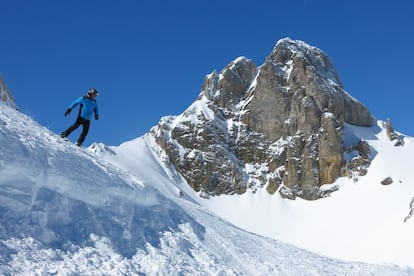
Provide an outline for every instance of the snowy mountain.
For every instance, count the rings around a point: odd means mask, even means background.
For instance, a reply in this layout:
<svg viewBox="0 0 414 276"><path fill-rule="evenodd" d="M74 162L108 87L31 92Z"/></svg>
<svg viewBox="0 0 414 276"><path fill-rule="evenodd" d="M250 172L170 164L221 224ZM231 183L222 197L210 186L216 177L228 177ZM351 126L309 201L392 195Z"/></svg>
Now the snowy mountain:
<svg viewBox="0 0 414 276"><path fill-rule="evenodd" d="M253 61L245 57L240 57L231 62L218 73L214 71L206 77L199 96L189 108L177 116L164 117L150 132L161 149L159 155L179 173L198 195L197 202L242 229L330 256L351 260L375 262L390 262L414 267L414 259L410 253L414 246L412 214L414 198L414 176L411 171L411 159L413 155L413 139L394 131L390 120L383 122L375 119L361 103L344 90L338 74L329 58L323 51L304 42L286 38L280 40L262 65L256 66Z"/></svg>
<svg viewBox="0 0 414 276"><path fill-rule="evenodd" d="M63 140L27 116L4 104L0 103L0 263L0 273L7 275L72 275L76 274L101 275L273 275L277 274L288 275L308 274L319 275L414 275L413 268L345 261L319 255L273 239L260 236L237 227L210 211L223 212L222 216L239 224L244 221L246 229L255 226L251 216L256 212L256 223L269 213L261 213L261 208L275 204L277 208L271 214L290 213L310 207L309 213L300 217L311 219L318 212L314 208L325 210L325 219L346 220L347 208L362 207L356 204L339 207L343 200L324 199L320 205L305 201L292 201L263 194L247 194L235 197L220 197L211 201L200 198L172 168L155 152L160 150L151 136L146 135L116 147L95 144L89 149L81 149ZM413 222L410 218L404 225L399 216L408 214L405 198L400 198L397 191L409 188L409 172L404 173L391 175L396 183L388 186L382 186L376 182L367 185L359 183L350 189L367 195L363 189L374 189L366 186L375 186L385 198L398 196L402 209L389 211L383 214L382 228L391 228L393 223L399 223L396 231L405 227L407 232L413 233ZM296 224L299 217L293 217L291 221L277 219L279 228L286 230L290 224L292 236L297 234ZM377 205L379 199L375 195L369 210L374 222L379 211L384 211L384 204ZM334 195L346 198L352 191L342 190ZM360 218L359 213L367 214L363 209L355 214L354 227ZM339 212L336 217L328 217L326 213ZM366 132L367 138L373 138L371 129ZM412 140L407 138L408 149L411 150ZM382 242L393 241L388 237L383 237ZM381 234L380 228L378 233L369 233L374 236ZM385 174L385 169L375 180ZM382 141L377 140L377 145L382 145Z"/></svg>
<svg viewBox="0 0 414 276"><path fill-rule="evenodd" d="M374 122L373 116L361 103L352 97L343 89L338 74L328 56L322 51L301 41L286 38L280 40L261 66L256 66L253 61L245 57L240 57L228 64L220 73L212 72L205 80L198 98L188 109L178 116L163 117L157 127L151 131L157 142L167 155L170 161L194 190L208 196L214 196L224 194L242 194L249 190L253 191L264 188L271 194L278 193L284 197L293 199L297 197L313 200L327 196L330 192L325 184L332 184L338 177L349 176L359 173L371 162L368 158L370 148L362 140L356 140L351 144L343 144L342 133L345 123L361 126L372 126ZM346 160L343 155L355 151L355 159Z"/></svg>
<svg viewBox="0 0 414 276"><path fill-rule="evenodd" d="M164 117L148 134L117 146L93 143L90 148L79 148L64 140L16 109L12 95L0 80L0 274L11 275L325 275L414 275L414 217L414 175L411 171L411 161L414 154L414 138L395 132L389 119L385 122L375 119L365 107L344 90L330 59L320 50L300 41L281 39L262 66L256 66L249 58L241 57L232 62L219 73L214 72L207 76L198 99L180 115Z"/></svg>

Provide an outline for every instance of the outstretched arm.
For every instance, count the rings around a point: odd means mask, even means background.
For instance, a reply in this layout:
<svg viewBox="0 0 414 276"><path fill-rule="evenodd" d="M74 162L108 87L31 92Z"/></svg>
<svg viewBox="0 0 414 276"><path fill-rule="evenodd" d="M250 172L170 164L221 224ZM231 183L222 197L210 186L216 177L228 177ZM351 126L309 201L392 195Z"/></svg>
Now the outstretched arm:
<svg viewBox="0 0 414 276"><path fill-rule="evenodd" d="M68 116L73 108L80 104L82 99L82 97L79 98L75 100L75 101L71 103L64 114L66 116Z"/></svg>
<svg viewBox="0 0 414 276"><path fill-rule="evenodd" d="M68 110L71 110L78 105L81 104L82 100L82 97L80 97L77 99L69 105Z"/></svg>

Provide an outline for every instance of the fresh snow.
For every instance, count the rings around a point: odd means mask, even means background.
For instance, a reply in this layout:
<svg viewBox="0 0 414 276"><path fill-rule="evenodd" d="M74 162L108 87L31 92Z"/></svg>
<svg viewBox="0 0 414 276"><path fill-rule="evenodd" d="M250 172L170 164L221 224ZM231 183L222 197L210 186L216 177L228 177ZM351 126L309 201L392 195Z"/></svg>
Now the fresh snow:
<svg viewBox="0 0 414 276"><path fill-rule="evenodd" d="M363 261L378 263L393 263L403 266L409 266L414 267L414 258L412 253L414 248L414 219L404 219L410 214L410 203L414 196L414 177L411 164L414 154L414 139L410 137L405 137L405 147L396 147L386 136L386 131L380 123L370 128L357 127L346 125L346 136L349 140L359 137L368 142L374 154L372 163L368 169L368 174L355 182L347 178L340 178L333 184L340 187L339 191L332 193L330 197L314 201L308 201L298 198L294 201L284 199L276 195L269 195L263 188L255 193L249 192L239 196L227 196L213 197L208 200L199 199L200 203L221 217L241 228L251 232L282 241L326 255L346 260ZM387 186L381 185L381 181L390 176L394 182Z"/></svg>
<svg viewBox="0 0 414 276"><path fill-rule="evenodd" d="M320 201L286 200L276 194L272 196L259 189L256 194L249 193L239 196L225 196L201 199L168 164L167 160L149 134L115 147L95 143L88 149L76 147L12 108L0 102L0 274L9 275L330 275L414 275L414 264L409 253L414 244L412 238L414 219L403 220L409 213L409 205L414 195L409 168L410 154L414 152L412 138L405 137L405 147L397 148L384 138L384 130L379 126L367 130L349 126L348 130L364 137L377 152L367 175L355 183L347 179L340 179L336 184L341 186L339 191ZM379 182L388 175L394 179L394 184L382 186ZM344 261L339 258L358 261Z"/></svg>

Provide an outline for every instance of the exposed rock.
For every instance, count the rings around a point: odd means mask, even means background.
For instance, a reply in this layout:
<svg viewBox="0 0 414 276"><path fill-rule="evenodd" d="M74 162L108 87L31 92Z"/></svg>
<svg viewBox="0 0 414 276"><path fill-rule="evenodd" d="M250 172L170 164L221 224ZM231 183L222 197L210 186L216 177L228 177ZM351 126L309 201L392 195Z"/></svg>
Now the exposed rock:
<svg viewBox="0 0 414 276"><path fill-rule="evenodd" d="M268 192L272 194L278 191L282 196L293 199L297 196L307 199L318 199L330 192L320 190L321 185L332 183L339 177L351 172L354 168L345 169L347 165L343 157L344 151L341 131L345 123L363 126L372 126L373 118L367 109L343 90L339 77L328 56L320 50L301 41L282 39L276 45L263 64L259 68L249 59L241 57L232 62L219 73L215 71L206 77L199 97L184 113L176 117L164 117L151 132L170 160L195 191L205 194L212 195L243 193L249 188L252 192L265 187ZM369 150L362 147L360 156L368 156Z"/></svg>
<svg viewBox="0 0 414 276"><path fill-rule="evenodd" d="M364 159L368 159L369 158L370 148L369 144L365 141L361 141L361 139L356 145L356 147L355 148Z"/></svg>
<svg viewBox="0 0 414 276"><path fill-rule="evenodd" d="M391 119L388 118L387 121L384 126L386 128L388 139L389 137L390 141L395 141L396 139L396 143L393 145L396 146L404 146L404 138L403 136L396 133L392 125Z"/></svg>
<svg viewBox="0 0 414 276"><path fill-rule="evenodd" d="M409 205L409 213L404 220L404 223L413 216L414 212L414 197L413 197Z"/></svg>
<svg viewBox="0 0 414 276"><path fill-rule="evenodd" d="M223 70L221 75L219 75L214 71L213 73L206 77L202 89L202 95L206 97L219 107L230 110L234 108L246 94L246 91L250 85L256 71L256 65L252 62L254 61L241 57L226 66Z"/></svg>
<svg viewBox="0 0 414 276"><path fill-rule="evenodd" d="M7 88L1 75L0 73L0 101L4 102L10 106L14 107L12 108L17 108L13 97L11 93Z"/></svg>
<svg viewBox="0 0 414 276"><path fill-rule="evenodd" d="M271 54L260 68L256 78L256 85L249 93L253 96L244 109L249 111L243 117L243 121L255 131L263 134L266 139L275 141L285 135L295 135L298 130L306 135L311 134L320 127L321 116L325 111L333 113L340 123L346 122L354 125L365 126L372 126L373 118L367 109L346 93L343 89L337 73L328 57L319 49L308 45L303 42L284 39L277 43Z"/></svg>
<svg viewBox="0 0 414 276"><path fill-rule="evenodd" d="M319 156L320 178L320 184L324 184L333 183L337 177L341 175L341 171L344 162L343 158L342 147L342 141L341 128L338 122L332 113L326 113L322 118L322 122L319 131Z"/></svg>
<svg viewBox="0 0 414 276"><path fill-rule="evenodd" d="M359 140L356 144L352 145L349 147L344 149L344 153L345 153L352 157L346 163L344 167L345 175L354 180L354 182L358 181L358 177L363 176L367 174L367 169L371 163L370 156L370 147L366 141Z"/></svg>
<svg viewBox="0 0 414 276"><path fill-rule="evenodd" d="M383 180L381 182L382 185L389 185L393 183L393 179L390 177L388 177Z"/></svg>
<svg viewBox="0 0 414 276"><path fill-rule="evenodd" d="M280 193L280 195L284 198L285 198L289 199L294 200L296 199L296 195L292 192L292 190L287 188L284 186L282 186L279 193Z"/></svg>

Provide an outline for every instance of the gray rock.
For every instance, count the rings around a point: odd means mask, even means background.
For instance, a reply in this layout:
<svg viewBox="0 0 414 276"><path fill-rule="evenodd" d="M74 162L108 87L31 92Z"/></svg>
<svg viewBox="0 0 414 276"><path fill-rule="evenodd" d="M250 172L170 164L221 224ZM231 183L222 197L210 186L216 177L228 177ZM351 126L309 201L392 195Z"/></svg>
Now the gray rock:
<svg viewBox="0 0 414 276"><path fill-rule="evenodd" d="M391 119L388 118L384 126L386 129L387 135L391 142L396 140L395 146L404 146L404 138L403 136L396 133L392 125Z"/></svg>
<svg viewBox="0 0 414 276"><path fill-rule="evenodd" d="M9 90L6 86L2 77L0 73L0 101L4 102L8 105L12 107L17 109L14 99L10 91Z"/></svg>
<svg viewBox="0 0 414 276"><path fill-rule="evenodd" d="M382 185L389 185L393 183L393 179L390 177L388 177L383 180L381 182Z"/></svg>
<svg viewBox="0 0 414 276"><path fill-rule="evenodd" d="M158 145L164 150L170 161L194 190L205 196L239 193L243 193L248 189L254 191L264 187L272 195L278 191L282 196L293 199L297 196L312 200L328 195L319 188L323 185L334 182L337 178L351 173L354 168L345 163L341 131L345 123L361 126L371 126L374 120L369 111L360 103L344 91L338 75L329 57L318 48L310 46L303 42L286 38L279 41L261 66L257 67L252 61L244 57L238 58L225 67L219 74L215 70L205 78L200 95L196 101L180 116L163 118L151 132L156 138ZM361 155L368 156L370 147L361 149Z"/></svg>
<svg viewBox="0 0 414 276"><path fill-rule="evenodd" d="M414 197L413 197L409 205L409 212L407 216L405 217L404 222L405 224L409 218L410 219L413 216L414 212Z"/></svg>

